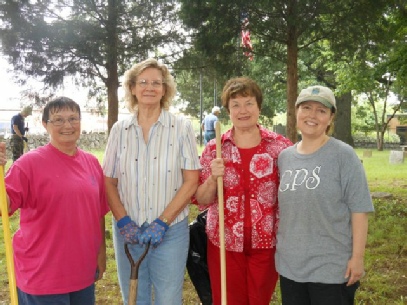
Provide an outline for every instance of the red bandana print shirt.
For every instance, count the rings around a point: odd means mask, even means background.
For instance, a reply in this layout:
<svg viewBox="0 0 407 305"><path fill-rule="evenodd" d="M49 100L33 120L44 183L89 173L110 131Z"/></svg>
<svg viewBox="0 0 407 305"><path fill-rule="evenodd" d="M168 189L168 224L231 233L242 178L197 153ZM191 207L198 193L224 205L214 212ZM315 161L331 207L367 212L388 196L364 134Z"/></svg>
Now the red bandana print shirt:
<svg viewBox="0 0 407 305"><path fill-rule="evenodd" d="M280 135L259 126L261 137L261 141L250 163L250 209L252 228L252 248L265 249L274 247L276 243L276 232L278 221L278 202L277 197L279 181L279 175L277 165L277 159L280 152L287 147L292 145L291 141ZM236 146L232 137L232 128L223 134L221 139L222 151L222 158L226 159L225 163L224 188L225 247L227 251L243 252L244 237L243 239L245 189L243 183L243 172L239 150ZM208 237L213 244L220 246L219 239L219 218L218 201L216 197L214 202L209 206L206 229ZM212 140L204 149L200 161L203 168L200 175L200 184L204 183L211 175L210 164L216 156L216 141Z"/></svg>

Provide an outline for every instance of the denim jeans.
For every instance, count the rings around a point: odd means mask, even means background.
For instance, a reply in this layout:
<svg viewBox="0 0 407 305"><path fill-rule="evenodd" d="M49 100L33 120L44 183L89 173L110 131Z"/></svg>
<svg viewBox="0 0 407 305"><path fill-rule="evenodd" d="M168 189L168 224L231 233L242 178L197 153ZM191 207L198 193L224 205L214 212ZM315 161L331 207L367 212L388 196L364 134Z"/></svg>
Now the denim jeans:
<svg viewBox="0 0 407 305"><path fill-rule="evenodd" d="M212 139L216 137L216 135L215 131L205 131L204 136L204 145L208 145L206 144Z"/></svg>
<svg viewBox="0 0 407 305"><path fill-rule="evenodd" d="M95 305L95 286L93 283L92 285L81 290L69 293L60 294L42 295L36 295L28 294L24 292L17 288L18 298L18 304L21 305Z"/></svg>
<svg viewBox="0 0 407 305"><path fill-rule="evenodd" d="M152 292L154 288L154 305L178 305L182 304L182 295L184 279L189 243L189 235L188 220L186 217L183 221L171 226L166 233L162 242L155 248L150 246L150 249L140 266L138 274L137 305L152 305ZM128 305L128 300L130 276L130 264L124 250L124 240L119 231L115 221L113 221L113 239L118 273L118 277L124 305ZM137 244L128 247L134 261L138 260L145 248Z"/></svg>

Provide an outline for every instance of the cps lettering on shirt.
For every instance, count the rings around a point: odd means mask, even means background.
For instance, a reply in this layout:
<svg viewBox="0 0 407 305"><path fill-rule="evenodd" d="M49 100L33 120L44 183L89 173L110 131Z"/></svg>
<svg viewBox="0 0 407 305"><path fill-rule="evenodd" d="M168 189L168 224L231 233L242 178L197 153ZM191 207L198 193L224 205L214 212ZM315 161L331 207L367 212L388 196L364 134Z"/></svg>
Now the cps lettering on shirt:
<svg viewBox="0 0 407 305"><path fill-rule="evenodd" d="M319 174L322 166L317 166L311 171L307 170L307 169L287 170L281 175L279 190L280 192L291 191L295 191L302 186L309 190L316 189L319 185L321 181Z"/></svg>

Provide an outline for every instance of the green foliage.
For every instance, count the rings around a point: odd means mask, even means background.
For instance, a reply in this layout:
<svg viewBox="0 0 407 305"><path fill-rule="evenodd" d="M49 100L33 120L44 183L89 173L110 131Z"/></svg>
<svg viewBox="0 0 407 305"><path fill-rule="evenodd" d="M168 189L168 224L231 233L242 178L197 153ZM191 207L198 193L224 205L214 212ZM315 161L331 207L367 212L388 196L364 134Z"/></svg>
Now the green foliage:
<svg viewBox="0 0 407 305"><path fill-rule="evenodd" d="M181 108L184 114L197 118L203 119L205 113L209 113L214 105L221 106L221 92L224 84L227 79L225 75L219 73L213 66L213 62L203 55L194 51L194 49L190 49L184 53L184 57L173 64L173 68L176 77L177 85L177 89L179 93L179 99L174 104ZM201 113L200 101L202 93L202 118L200 117Z"/></svg>
<svg viewBox="0 0 407 305"><path fill-rule="evenodd" d="M377 141L377 135L374 131L366 132L359 131L352 134L355 143L376 143ZM400 139L399 135L388 133L384 138L384 143L400 143Z"/></svg>
<svg viewBox="0 0 407 305"><path fill-rule="evenodd" d="M150 1L139 0L135 1L103 0L23 1L5 0L0 3L0 14L2 18L0 33L2 52L14 66L14 70L24 75L40 79L46 88L53 88L61 86L66 76L74 76L78 85L90 89L89 96L100 95L100 87L104 87L103 96L96 99L100 104L108 101L108 105L99 105L102 113L107 107L109 130L118 117L118 96L119 78L133 63L153 56L167 62L180 53L180 46L184 47L187 36L178 22L177 14L178 10L177 2L156 0ZM167 54L160 53L164 48Z"/></svg>
<svg viewBox="0 0 407 305"><path fill-rule="evenodd" d="M356 106L358 107L352 107L352 133L354 136L356 132L362 132L366 134L375 131L375 122L374 115L370 109L371 108L367 105L364 104L360 105Z"/></svg>

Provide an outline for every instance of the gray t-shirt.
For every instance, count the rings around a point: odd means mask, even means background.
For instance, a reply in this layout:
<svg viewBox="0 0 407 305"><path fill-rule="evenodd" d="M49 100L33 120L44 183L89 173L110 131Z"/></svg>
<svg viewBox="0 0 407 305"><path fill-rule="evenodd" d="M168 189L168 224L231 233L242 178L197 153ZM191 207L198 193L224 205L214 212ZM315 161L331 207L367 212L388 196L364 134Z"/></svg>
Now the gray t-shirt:
<svg viewBox="0 0 407 305"><path fill-rule="evenodd" d="M278 164L280 173L279 200L280 218L277 236L276 269L283 277L299 282L340 283L348 281L344 278L348 261L352 253L352 240L351 213L366 212L373 212L374 210L363 167L352 147L334 138L330 138L328 142L316 152L307 155L299 154L296 149L296 145L290 147L281 152L278 159Z"/></svg>

